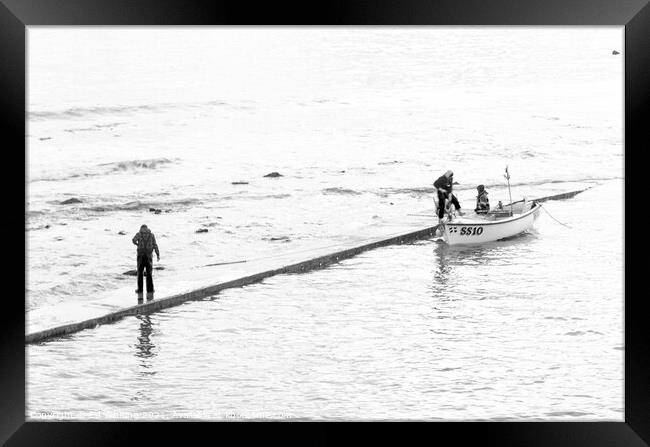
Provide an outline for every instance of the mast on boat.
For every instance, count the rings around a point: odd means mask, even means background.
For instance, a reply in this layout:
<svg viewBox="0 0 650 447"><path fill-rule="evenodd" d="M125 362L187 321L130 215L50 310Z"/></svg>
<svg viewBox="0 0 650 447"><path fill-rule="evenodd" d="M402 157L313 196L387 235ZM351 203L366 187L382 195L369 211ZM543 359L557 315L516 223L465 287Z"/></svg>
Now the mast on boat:
<svg viewBox="0 0 650 447"><path fill-rule="evenodd" d="M510 176L508 171L508 167L506 164L505 173L507 173L503 176L507 179L508 185L509 194L510 202L510 214L512 217L513 213L513 204L512 200L510 184L509 179L510 181Z"/></svg>

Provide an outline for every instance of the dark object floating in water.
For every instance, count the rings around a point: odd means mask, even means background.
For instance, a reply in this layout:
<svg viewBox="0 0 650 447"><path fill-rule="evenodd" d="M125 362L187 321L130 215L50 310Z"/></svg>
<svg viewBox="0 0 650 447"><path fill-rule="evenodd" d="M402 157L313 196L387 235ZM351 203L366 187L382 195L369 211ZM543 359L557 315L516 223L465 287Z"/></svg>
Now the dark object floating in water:
<svg viewBox="0 0 650 447"><path fill-rule="evenodd" d="M123 275L133 276L137 276L137 270L131 270L124 272ZM145 270L143 273L143 276L147 277L147 273Z"/></svg>
<svg viewBox="0 0 650 447"><path fill-rule="evenodd" d="M236 185L246 185L249 183L247 182L241 181L237 181L235 182L231 182L231 184Z"/></svg>
<svg viewBox="0 0 650 447"><path fill-rule="evenodd" d="M621 54L617 51L615 50L614 50L613 50L612 54L615 55Z"/></svg>
<svg viewBox="0 0 650 447"><path fill-rule="evenodd" d="M53 139L50 137L43 137L39 138L39 140L43 141Z"/></svg>
<svg viewBox="0 0 650 447"><path fill-rule="evenodd" d="M275 171L265 175L264 177L269 177L274 178L281 177L283 176L279 173Z"/></svg>
<svg viewBox="0 0 650 447"><path fill-rule="evenodd" d="M125 272L123 272L123 275L132 276L137 276L137 270L129 270ZM159 266L157 266L152 268L155 270L165 270L165 267ZM147 277L146 272L146 271L142 274Z"/></svg>
<svg viewBox="0 0 650 447"><path fill-rule="evenodd" d="M128 234L124 231L119 231L118 234L121 235L125 235Z"/></svg>
<svg viewBox="0 0 650 447"><path fill-rule="evenodd" d="M82 201L76 198L70 198L72 199L68 199L61 202L59 203L63 205L70 204L82 203Z"/></svg>
<svg viewBox="0 0 650 447"><path fill-rule="evenodd" d="M155 213L155 214L159 214L163 211L162 210L154 208L149 208L149 211Z"/></svg>
<svg viewBox="0 0 650 447"><path fill-rule="evenodd" d="M51 227L49 226L51 225L47 224L42 228L48 229Z"/></svg>
<svg viewBox="0 0 650 447"><path fill-rule="evenodd" d="M208 232L208 229L203 228L196 230L195 234L196 233L204 233Z"/></svg>
<svg viewBox="0 0 650 447"><path fill-rule="evenodd" d="M278 237L274 237L266 238L261 238L264 240L273 241L277 241L290 242L290 238L286 236L282 236Z"/></svg>

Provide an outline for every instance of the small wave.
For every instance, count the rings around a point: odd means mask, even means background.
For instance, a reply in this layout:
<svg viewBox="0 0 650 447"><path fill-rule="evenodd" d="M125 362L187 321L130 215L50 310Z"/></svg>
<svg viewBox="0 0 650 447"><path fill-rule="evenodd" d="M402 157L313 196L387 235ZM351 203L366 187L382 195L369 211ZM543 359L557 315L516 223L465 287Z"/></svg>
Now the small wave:
<svg viewBox="0 0 650 447"><path fill-rule="evenodd" d="M534 186L552 184L575 183L592 183L602 181L616 180L622 177L595 177L591 178L569 179L545 179L533 181L511 182L510 187L530 186ZM488 183L484 184L486 189L507 187L506 181L498 183ZM454 190L471 190L475 189L476 185L466 185L455 185Z"/></svg>
<svg viewBox="0 0 650 447"><path fill-rule="evenodd" d="M435 190L433 187L414 187L412 188L384 188L380 189L379 193L380 195L391 194L408 194L418 196L434 194Z"/></svg>
<svg viewBox="0 0 650 447"><path fill-rule="evenodd" d="M73 174L68 174L52 175L40 177L34 177L29 180L31 182L45 182L62 181L82 177L89 177L94 176L99 174L83 173L77 173Z"/></svg>
<svg viewBox="0 0 650 447"><path fill-rule="evenodd" d="M119 106L80 107L76 107L63 110L53 111L33 111L27 112L28 119L33 120L64 119L71 119L83 117L89 115L109 115L142 111L152 111L165 106L169 107L169 104L160 104L158 105L141 105Z"/></svg>
<svg viewBox="0 0 650 447"><path fill-rule="evenodd" d="M25 228L28 230L34 230L47 229L55 224L62 225L66 225L66 222L57 222L57 216L60 217L73 215L75 220L89 220L89 214L117 212L122 211L135 211L142 210L154 212L158 214L162 212L166 213L176 211L202 202L197 199L189 198L165 201L142 201L138 200L123 202L117 202L114 198L113 202L106 201L102 203L87 197L83 197L83 200L74 206L61 206L60 201L50 201L49 204L57 205L54 209L27 211L26 216L30 220L38 218L41 220L46 217L50 219L44 224L39 223Z"/></svg>
<svg viewBox="0 0 650 447"><path fill-rule="evenodd" d="M161 166L172 163L172 161L166 158L156 158L158 159L140 160L121 161L119 162L108 163L97 165L103 167L109 170L109 172L124 171L132 170L137 169L155 169Z"/></svg>
<svg viewBox="0 0 650 447"><path fill-rule="evenodd" d="M282 194L277 194L259 195L255 196L243 197L241 198L248 198L254 200L275 199L282 199L286 198L291 197L291 194L285 193L280 193Z"/></svg>
<svg viewBox="0 0 650 447"><path fill-rule="evenodd" d="M620 179L620 177L603 177L601 178L588 178L564 180L550 179L545 179L536 181L524 182L510 182L511 187L531 186L552 184L573 183L590 183ZM389 195L394 195L405 194L417 197L432 195L436 192L434 187L414 187L410 188L381 188L375 193L385 198ZM459 184L454 186L454 191L462 191L475 190L476 185L472 184ZM507 183L484 183L486 189L507 187Z"/></svg>
<svg viewBox="0 0 650 447"><path fill-rule="evenodd" d="M324 194L331 194L352 195L361 195L362 193L357 191L345 188L337 187L329 187L331 188L326 188L322 190L323 195Z"/></svg>
<svg viewBox="0 0 650 447"><path fill-rule="evenodd" d="M64 129L65 132L75 133L78 132L99 131L101 131L101 128L89 127L87 128L78 128Z"/></svg>
<svg viewBox="0 0 650 447"><path fill-rule="evenodd" d="M550 412L546 413L547 416L556 417L561 417L568 416L575 417L588 416L593 414L591 413L575 411L558 411L556 412Z"/></svg>
<svg viewBox="0 0 650 447"><path fill-rule="evenodd" d="M116 127L126 123L120 122L115 122L117 123L97 124L90 127L64 129L65 132L73 133L80 132L84 132L101 131L105 129L111 130Z"/></svg>
<svg viewBox="0 0 650 447"><path fill-rule="evenodd" d="M26 112L26 118L33 121L39 121L57 119L75 119L95 115L102 116L141 112L156 112L181 107L226 106L231 104L227 102L216 100L193 103L163 103L132 105L99 106L91 107L77 107L61 110L40 110ZM232 106L238 109L249 109L253 107L245 105L243 106Z"/></svg>
<svg viewBox="0 0 650 447"><path fill-rule="evenodd" d="M99 213L105 212L126 211L146 210L157 209L163 210L167 212L180 208L199 203L201 202L197 199L179 199L179 200L151 202L137 201L132 201L124 203L117 203L101 205L97 205L79 208L81 210Z"/></svg>
<svg viewBox="0 0 650 447"><path fill-rule="evenodd" d="M156 158L158 159L140 160L134 160L114 162L101 164L81 172L77 170L73 173L62 173L58 175L52 175L33 178L29 181L34 182L44 181L46 182L53 181L62 181L80 178L94 177L122 172L155 169L168 164L174 163L176 161L165 158Z"/></svg>

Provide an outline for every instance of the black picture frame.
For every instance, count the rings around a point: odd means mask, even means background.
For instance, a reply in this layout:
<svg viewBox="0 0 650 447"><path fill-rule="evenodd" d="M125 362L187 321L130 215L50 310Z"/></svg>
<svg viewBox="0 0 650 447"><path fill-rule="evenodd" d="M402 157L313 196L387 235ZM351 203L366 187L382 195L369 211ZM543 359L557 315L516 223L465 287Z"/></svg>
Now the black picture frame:
<svg viewBox="0 0 650 447"><path fill-rule="evenodd" d="M238 441L257 435L258 430L249 430L247 424L197 423L145 423L25 422L25 343L24 300L20 299L18 277L26 284L27 246L16 237L26 227L20 212L26 208L26 189L16 188L26 182L17 166L22 161L26 171L25 124L26 92L26 27L34 25L420 25L616 25L625 27L625 191L624 204L643 204L634 197L642 192L644 174L635 174L634 169L644 169L643 164L632 160L643 154L648 136L650 88L650 7L647 0L440 0L365 1L361 0L304 2L293 4L269 1L253 5L244 1L172 0L0 0L0 110L6 162L3 178L5 211L2 226L4 238L13 243L5 276L0 313L0 442L9 445L98 445L131 444L135 436L150 444L158 439L188 443L200 432L209 436L210 442L219 442L225 431L235 431ZM454 445L479 444L542 446L643 446L650 444L650 339L646 325L648 308L643 290L635 291L634 284L642 281L646 263L632 260L632 253L644 253L644 242L632 236L648 231L644 224L632 222L625 205L626 238L622 241L625 255L624 293L625 299L625 422L460 422L410 423L402 433L422 435L426 443L452 436ZM375 435L387 440L389 424L362 425ZM309 427L321 433L323 424L307 423ZM312 435L306 442L323 441L327 438ZM606 225L607 213L617 210L601 210ZM15 258L25 260L21 267ZM405 441L401 433L395 440Z"/></svg>

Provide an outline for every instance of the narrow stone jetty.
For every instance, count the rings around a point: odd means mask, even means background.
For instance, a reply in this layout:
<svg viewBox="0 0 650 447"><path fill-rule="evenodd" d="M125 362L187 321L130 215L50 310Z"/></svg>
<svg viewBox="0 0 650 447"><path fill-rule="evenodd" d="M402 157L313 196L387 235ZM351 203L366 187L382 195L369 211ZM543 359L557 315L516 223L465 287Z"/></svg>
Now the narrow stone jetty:
<svg viewBox="0 0 650 447"><path fill-rule="evenodd" d="M591 187L584 189L563 193L533 199L529 199L538 202L542 202L554 200L562 200L571 198L591 188ZM511 203L519 203L523 202L523 200L518 200ZM505 205L508 206L510 205Z"/></svg>
<svg viewBox="0 0 650 447"><path fill-rule="evenodd" d="M407 225L387 225L384 231L393 228L393 235L379 235L353 239L326 247L317 247L292 253L288 253L252 261L242 260L209 264L205 266L213 269L211 273L214 279L211 284L201 285L199 280L189 277L182 280L156 280L156 289L166 290L169 295L143 302L134 306L130 305L135 299L132 288L117 291L106 300L89 301L83 309L78 309L79 305L71 305L65 311L67 321L52 319L40 324L46 326L26 335L26 344L37 343L64 336L101 325L117 321L127 316L150 313L176 306L188 301L206 299L225 289L240 287L259 282L269 277L280 274L302 273L323 268L366 251L383 246L406 243L435 236L437 225L430 226L432 222L431 215L420 215ZM533 199L539 202L571 198L589 188ZM57 305L58 310L65 305ZM204 273L196 278L205 277Z"/></svg>

